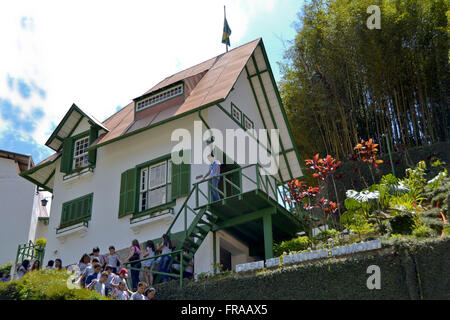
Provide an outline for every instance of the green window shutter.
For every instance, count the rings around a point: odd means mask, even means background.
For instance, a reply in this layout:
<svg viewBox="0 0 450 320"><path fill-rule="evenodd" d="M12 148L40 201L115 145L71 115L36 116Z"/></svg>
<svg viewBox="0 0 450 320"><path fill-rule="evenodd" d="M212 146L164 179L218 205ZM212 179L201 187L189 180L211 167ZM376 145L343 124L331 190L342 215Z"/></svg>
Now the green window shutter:
<svg viewBox="0 0 450 320"><path fill-rule="evenodd" d="M121 178L121 182L119 204L119 218L130 214L134 213L135 209L136 189L137 184L136 181L136 168L133 168L122 173Z"/></svg>
<svg viewBox="0 0 450 320"><path fill-rule="evenodd" d="M70 138L66 138L63 143L63 146L61 164L60 171L64 173L68 173L71 171L72 163L73 140Z"/></svg>
<svg viewBox="0 0 450 320"><path fill-rule="evenodd" d="M134 213L135 209L135 205L136 185L136 168L135 168L128 170L127 179L127 190L126 199L125 214L130 214Z"/></svg>
<svg viewBox="0 0 450 320"><path fill-rule="evenodd" d="M172 175L171 179L172 187L172 200L177 198L186 196L189 194L191 187L191 167L190 163L186 163L176 164L172 163ZM188 157L190 160L190 150L183 150L183 153L188 153Z"/></svg>
<svg viewBox="0 0 450 320"><path fill-rule="evenodd" d="M61 226L67 226L73 223L77 223L81 221L90 219L92 212L92 207L93 193L88 195L84 196L65 203L64 203L62 207L61 222Z"/></svg>
<svg viewBox="0 0 450 320"><path fill-rule="evenodd" d="M89 133L89 147L98 137L98 128L94 126L91 126ZM95 165L96 161L97 148L93 150L88 152L88 161L93 165Z"/></svg>

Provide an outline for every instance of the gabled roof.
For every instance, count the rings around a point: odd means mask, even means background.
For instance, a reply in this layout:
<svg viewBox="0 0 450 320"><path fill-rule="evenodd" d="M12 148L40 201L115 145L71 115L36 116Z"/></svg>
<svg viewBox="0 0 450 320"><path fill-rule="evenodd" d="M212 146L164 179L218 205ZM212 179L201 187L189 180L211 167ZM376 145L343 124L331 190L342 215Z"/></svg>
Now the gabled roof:
<svg viewBox="0 0 450 320"><path fill-rule="evenodd" d="M116 139L159 122L180 116L205 106L225 100L243 69L261 40L261 38L258 39L233 49L226 53L220 55L168 77L143 94L142 97L157 91L180 81L187 81L197 75L201 75L201 79L196 79L196 83L182 104L162 111L151 119L144 121L135 120L134 115L134 101L106 120L102 123L110 130L106 134L100 135L98 139L91 144L92 148L109 143ZM138 100L139 97L133 100Z"/></svg>
<svg viewBox="0 0 450 320"><path fill-rule="evenodd" d="M105 130L105 132L109 130L99 121L92 116L82 110L77 105L73 104L45 144L47 146L55 151L59 151L62 146L63 142L65 138L70 136L77 126L81 120L85 117L92 123Z"/></svg>
<svg viewBox="0 0 450 320"><path fill-rule="evenodd" d="M0 150L0 158L10 159L11 160L15 161L18 165L19 170L18 174L19 174L25 171L34 166L34 163L31 155L26 155L8 151L4 150Z"/></svg>
<svg viewBox="0 0 450 320"><path fill-rule="evenodd" d="M280 161L280 171L279 180L285 181L302 175L300 158L277 88L261 38L252 41L166 78L139 97L101 123L91 116L84 112L74 104L48 140L46 145L58 152L61 148L63 139L71 134L83 117L87 117L91 123L97 125L105 131L87 148L91 150L161 124L167 121L176 119L213 105L220 105L228 96L242 71L245 69L265 127L269 129L280 129L282 149ZM184 82L185 92L184 100L167 106L152 107L143 117L135 118L135 101L163 90L167 87ZM36 168L44 168L46 178L43 184L48 188L52 188L53 177L49 173L55 170L55 162L60 155L60 151L42 162ZM30 170L34 175L38 175L38 171ZM41 176L37 181L41 182L45 177Z"/></svg>

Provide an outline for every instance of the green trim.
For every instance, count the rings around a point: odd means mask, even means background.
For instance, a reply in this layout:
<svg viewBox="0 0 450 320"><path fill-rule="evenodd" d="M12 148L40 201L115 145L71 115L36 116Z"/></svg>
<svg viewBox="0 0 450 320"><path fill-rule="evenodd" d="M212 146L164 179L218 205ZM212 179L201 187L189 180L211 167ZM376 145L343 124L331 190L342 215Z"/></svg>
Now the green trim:
<svg viewBox="0 0 450 320"><path fill-rule="evenodd" d="M162 162L171 159L171 154L167 154L162 156L161 156L157 158L150 160L140 164L136 165L136 169L138 170L142 170L140 169L159 163L157 162Z"/></svg>
<svg viewBox="0 0 450 320"><path fill-rule="evenodd" d="M248 120L252 125L252 129L254 129L255 128L254 123L246 114L244 114L243 123L245 130L249 130L245 127L245 120Z"/></svg>
<svg viewBox="0 0 450 320"><path fill-rule="evenodd" d="M234 118L233 113L233 108L235 108L240 114L240 122L241 126L245 129L244 125L243 124L243 118L244 114L240 108L236 106L232 101L231 103L231 110L230 114L233 119L238 123L239 122L238 120Z"/></svg>
<svg viewBox="0 0 450 320"><path fill-rule="evenodd" d="M231 114L219 104L216 105L232 120L242 129L245 131L247 131L244 126L240 123L234 118L233 118ZM258 138L257 138L251 134L247 134L252 138L255 139L258 144L259 145L263 146L270 155L272 154L271 150L264 146L260 143Z"/></svg>
<svg viewBox="0 0 450 320"><path fill-rule="evenodd" d="M178 82L168 86L149 93L137 98L133 99L134 104L134 110L135 114L142 111L156 106L160 104L170 100L181 95L182 95L184 99L185 92L185 88L184 83L183 81L178 81ZM178 86L181 84L182 86L182 92L170 98L147 107L137 110L137 104L143 100L159 94L174 87Z"/></svg>
<svg viewBox="0 0 450 320"><path fill-rule="evenodd" d="M260 83L261 89L263 93L265 101L267 105L269 113L275 129L278 129L275 119L273 115L271 106L268 98L267 93L262 80L257 64L256 59L253 52L252 56L252 60L254 64L255 69L258 73L258 78ZM283 153L283 155L291 179L293 179L293 177L289 164L288 160L285 154ZM284 153L284 145L282 140L280 137L280 145L282 150ZM283 178L280 172L280 180L285 180ZM278 90L276 86L275 85L274 90L274 92ZM293 145L295 145L295 141L292 141ZM265 65L270 67L270 65L267 65L267 61ZM281 104L279 108L282 108Z"/></svg>
<svg viewBox="0 0 450 320"><path fill-rule="evenodd" d="M201 114L201 110L199 110L198 113L199 117L202 121L205 126L209 131L210 127L204 119L202 115Z"/></svg>
<svg viewBox="0 0 450 320"><path fill-rule="evenodd" d="M273 258L273 239L272 222L272 218L271 214L267 214L263 216L263 224L264 238L265 258L266 260L272 258Z"/></svg>
<svg viewBox="0 0 450 320"><path fill-rule="evenodd" d="M95 164L90 165L82 167L75 169L73 168L74 152L75 143L76 141L90 136L90 129L86 131L82 132L74 136L70 136L65 139L71 139L71 148L70 155L71 153L70 159L71 159L69 172L64 176L67 176L73 174L80 170L80 171L87 167L94 168L95 168Z"/></svg>
<svg viewBox="0 0 450 320"><path fill-rule="evenodd" d="M256 103L264 128L265 129L268 131L268 128L264 119L264 117L262 113L262 110L257 97L256 92L250 78L248 78L248 81L251 88L253 94L254 100ZM280 178L282 178L281 173L280 167L277 161L278 170L278 174ZM267 135L267 138L270 145L272 148L272 144L271 140L270 135ZM245 66L245 69L248 77L249 74L247 66ZM271 152L270 150L270 154L272 154Z"/></svg>
<svg viewBox="0 0 450 320"><path fill-rule="evenodd" d="M58 134L59 130L63 127L65 123L72 113L76 111L76 112L80 113L81 117L80 118L73 129L72 129L70 134L66 137L70 137L70 136L78 125L80 120L84 117L85 117L97 126L107 131L110 131L102 125L97 123L89 116L80 109L76 104L72 104L72 105L61 121L51 135L45 144L47 146L56 151L59 151L62 145L56 150L52 148L49 146L52 142L52 141Z"/></svg>
<svg viewBox="0 0 450 320"><path fill-rule="evenodd" d="M41 169L45 167L54 163L61 155L60 153L54 160L50 161L48 161L40 165L34 167L30 169L19 174L20 176L24 177L27 175L28 175L32 174Z"/></svg>
<svg viewBox="0 0 450 320"><path fill-rule="evenodd" d="M23 173L21 175L21 176L29 181L45 190L50 192L53 193L53 189L52 189L48 187L47 187L38 181L34 179L29 176L25 175L22 175Z"/></svg>
<svg viewBox="0 0 450 320"><path fill-rule="evenodd" d="M97 145L88 147L88 150L92 150L126 138L140 133L145 131L162 125L169 122L174 121L179 119L190 115L194 113L212 106L224 101L225 99L222 98L189 111L170 118L148 126L131 132L112 139L102 143L98 144Z"/></svg>
<svg viewBox="0 0 450 320"><path fill-rule="evenodd" d="M267 68L269 72L270 78L272 82L276 96L278 100L282 114L284 119L296 153L302 173L305 171L304 166L299 153L297 144L296 144L292 130L285 111L281 97L278 90L278 86L276 84L270 64L267 55L263 42L261 41L260 43L263 55Z"/></svg>
<svg viewBox="0 0 450 320"><path fill-rule="evenodd" d="M263 70L251 75L250 76L247 70L247 72L248 78L252 78L261 74L266 73L264 72L269 72L269 70L267 69L265 69Z"/></svg>
<svg viewBox="0 0 450 320"><path fill-rule="evenodd" d="M83 119L84 117L81 115L79 119L75 125L69 133L67 137L64 139L72 138L76 138L76 136L72 137L73 132L74 132ZM62 143L60 147L58 150L59 151L63 145Z"/></svg>
<svg viewBox="0 0 450 320"><path fill-rule="evenodd" d="M54 175L56 171L56 167L51 173L47 179L45 180L43 184L46 185L51 179Z"/></svg>
<svg viewBox="0 0 450 320"><path fill-rule="evenodd" d="M262 218L267 215L275 214L276 212L276 208L274 207L271 207L263 209L251 213L249 214L242 215L235 218L230 219L216 225L212 230L215 231L239 225L258 219Z"/></svg>
<svg viewBox="0 0 450 320"><path fill-rule="evenodd" d="M144 211L140 211L140 205L139 201L140 197L140 184L141 170L166 161L171 160L171 154L167 154L146 162L139 164L135 167L137 176L136 179L136 186L135 205L135 209L133 215L133 219L138 217L171 207L175 206L176 200L170 201L158 206L149 208ZM166 164L166 197L169 197L168 192L167 184L168 172L168 167ZM149 182L149 172L146 180ZM170 183L172 184L172 180Z"/></svg>
<svg viewBox="0 0 450 320"><path fill-rule="evenodd" d="M63 203L61 211L60 224L58 228L59 229L65 228L72 225L79 223L83 221L88 221L90 220L92 215L93 197L94 193L90 193L90 194L85 195L69 201ZM67 217L64 217L64 210L68 208L74 209L75 205L79 203L79 205L82 209L83 202L87 199L90 199L89 203L88 212L88 213L83 216L77 218L72 220L67 220L66 222ZM72 212L71 215L73 214Z"/></svg>
<svg viewBox="0 0 450 320"><path fill-rule="evenodd" d="M165 210L174 208L176 205L176 200L171 200L173 201L154 207L153 207L141 212L134 213L132 219L134 219L142 217L147 215L151 215L153 213L160 211L165 211Z"/></svg>
<svg viewBox="0 0 450 320"><path fill-rule="evenodd" d="M58 234L66 232L77 228L81 226L89 227L88 226L88 221L90 220L81 220L74 223L70 224L66 226L59 226L56 230L56 234ZM65 229L71 226L75 226L72 228L70 228L66 230L62 231L61 230ZM82 225L78 226L75 225L79 224L82 223Z"/></svg>

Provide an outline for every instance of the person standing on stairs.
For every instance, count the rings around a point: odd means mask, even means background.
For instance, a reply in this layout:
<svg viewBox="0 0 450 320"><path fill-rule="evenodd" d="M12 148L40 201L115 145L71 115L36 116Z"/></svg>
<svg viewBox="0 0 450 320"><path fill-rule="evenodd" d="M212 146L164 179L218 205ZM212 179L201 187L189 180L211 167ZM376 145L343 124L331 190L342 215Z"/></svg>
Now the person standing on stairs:
<svg viewBox="0 0 450 320"><path fill-rule="evenodd" d="M161 254L167 254L172 252L172 244L169 235L165 234L163 234L162 238L162 242L158 247L157 245L157 250L161 250ZM170 265L172 260L172 256L171 255L161 256L161 261L159 267L159 272L169 273ZM163 282L167 282L169 280L169 276L167 275L162 275Z"/></svg>
<svg viewBox="0 0 450 320"><path fill-rule="evenodd" d="M208 160L209 160L211 164L209 170L205 175L203 178L204 181L207 177L213 178L209 181L209 185L211 197L211 202L214 202L220 200L220 196L218 190L218 184L220 179L219 174L220 176L220 165L221 165L220 161L216 160L212 151L208 156Z"/></svg>

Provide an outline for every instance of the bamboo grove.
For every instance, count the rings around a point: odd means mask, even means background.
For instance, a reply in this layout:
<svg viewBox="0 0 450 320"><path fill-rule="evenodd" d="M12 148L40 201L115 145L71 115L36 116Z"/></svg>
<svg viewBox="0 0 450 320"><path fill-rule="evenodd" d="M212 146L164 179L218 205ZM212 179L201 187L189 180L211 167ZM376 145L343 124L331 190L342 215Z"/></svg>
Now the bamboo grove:
<svg viewBox="0 0 450 320"><path fill-rule="evenodd" d="M386 152L384 135L388 136L396 149L419 146L449 139L448 101L449 97L449 50L448 46L449 36L448 19L450 19L449 0L315 0L306 2L296 24L297 35L285 55L285 60L281 64L282 78L279 84L281 93L301 154L308 156L318 153L335 155L341 159L353 153L353 146L361 140L371 137L381 145L381 151ZM375 3L381 10L381 29L369 30L366 24L368 17L367 8Z"/></svg>

